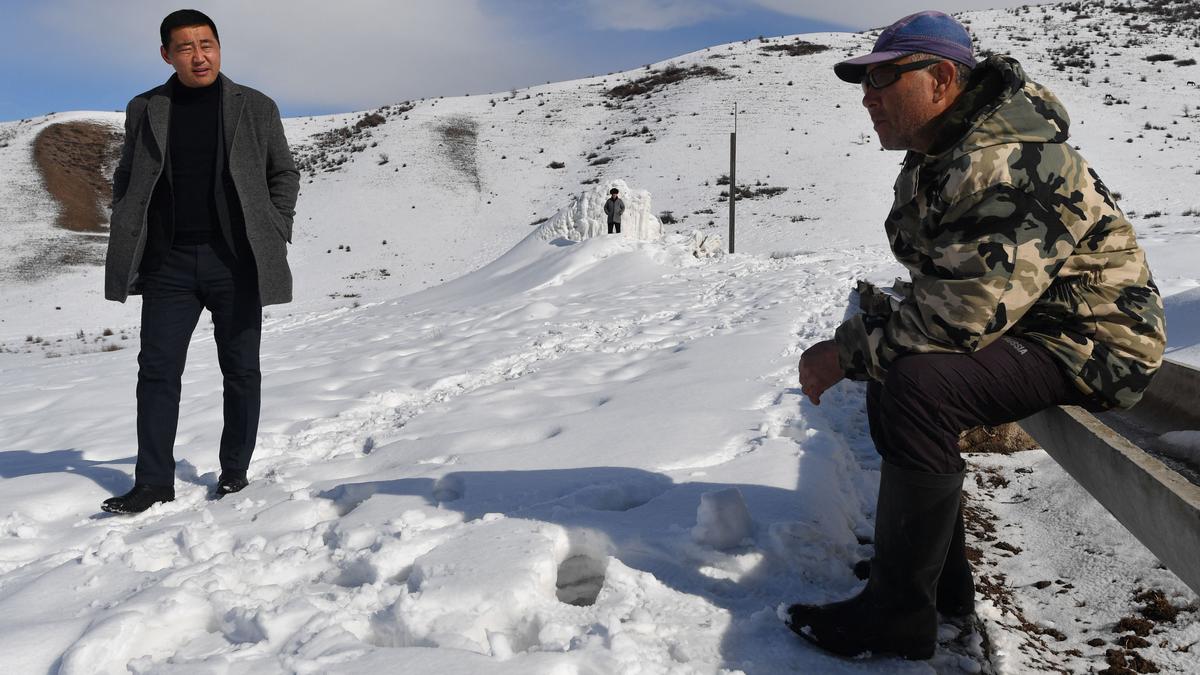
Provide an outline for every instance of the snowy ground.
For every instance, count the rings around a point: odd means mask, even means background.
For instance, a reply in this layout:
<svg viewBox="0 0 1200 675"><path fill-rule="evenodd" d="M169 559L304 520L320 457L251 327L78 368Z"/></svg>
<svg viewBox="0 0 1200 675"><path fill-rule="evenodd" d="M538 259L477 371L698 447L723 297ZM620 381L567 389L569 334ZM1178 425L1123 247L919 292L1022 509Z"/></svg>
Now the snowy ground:
<svg viewBox="0 0 1200 675"><path fill-rule="evenodd" d="M997 530L994 542L972 535L991 594L979 603L982 631L948 624L934 661L831 660L791 636L776 616L780 603L840 599L860 587L851 566L869 554L879 462L865 428L860 385L843 383L815 408L795 388L795 361L806 346L832 334L855 278L886 281L897 274L879 227L898 156L879 153L852 88L833 84L828 66L871 35L805 35L835 49L805 58L766 56L757 41L682 56L677 62L719 64L734 80L687 80L653 96L606 108L601 91L643 71L481 97L427 101L377 127L340 171L304 178L293 257L300 292L294 305L270 308L264 331L264 415L248 490L210 502L220 430L219 372L207 324L195 335L183 395L176 502L130 518L98 514L100 500L129 486L133 467L137 304L102 303L98 270L83 268L0 290L0 537L0 648L7 673L419 672L424 673L1006 672L1101 670L1142 590L1160 589L1174 606L1196 606L1196 598L1041 452L973 457L967 492ZM1142 56L1168 50L1187 55L1191 42L1167 36L1112 56L1111 86L1036 64L1048 36L1120 25L1037 8L1030 15L988 11L970 17L985 47L1010 46L1072 109L1077 143L1130 210L1159 217L1135 220L1168 303L1172 356L1200 364L1198 218L1181 186L1197 168L1196 118L1179 114L1187 93L1169 61L1160 74ZM53 217L20 155L40 121L0 126L4 225L19 244L42 237ZM676 212L665 237L541 237L532 223L560 235L595 209L591 198L618 177L648 194L633 215ZM739 177L789 192L739 203L739 255L696 258L693 231L719 236L725 210L715 178L727 170L728 109L741 100ZM1137 652L1166 672L1200 671L1200 623L1187 611L1154 627ZM350 115L287 122L295 143L361 118ZM443 128L473 119L476 142L449 160ZM1105 90L1135 103L1104 106ZM17 264L17 245L3 255L5 271ZM612 163L589 166L595 147ZM653 136L614 136L646 126Z"/></svg>

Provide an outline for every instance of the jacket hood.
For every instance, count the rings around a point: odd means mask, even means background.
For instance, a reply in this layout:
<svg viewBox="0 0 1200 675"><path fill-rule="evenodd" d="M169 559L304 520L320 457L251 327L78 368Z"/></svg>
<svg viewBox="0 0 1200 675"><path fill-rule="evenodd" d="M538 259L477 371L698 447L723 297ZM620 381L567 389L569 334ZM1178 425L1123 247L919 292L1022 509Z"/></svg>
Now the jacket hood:
<svg viewBox="0 0 1200 675"><path fill-rule="evenodd" d="M1006 56L992 56L981 63L972 73L966 89L943 119L939 138L926 161L935 162L948 161L983 148L1009 143L1063 143L1068 138L1070 121L1064 106L1051 92L1038 83L1030 81L1017 61Z"/></svg>

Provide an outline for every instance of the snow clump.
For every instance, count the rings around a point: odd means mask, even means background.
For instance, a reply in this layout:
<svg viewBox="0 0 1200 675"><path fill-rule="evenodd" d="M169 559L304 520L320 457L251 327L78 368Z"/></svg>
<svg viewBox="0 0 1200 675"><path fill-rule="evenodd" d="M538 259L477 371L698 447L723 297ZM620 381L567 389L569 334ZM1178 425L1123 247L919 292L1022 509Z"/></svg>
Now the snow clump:
<svg viewBox="0 0 1200 675"><path fill-rule="evenodd" d="M702 494L697 514L697 524L692 530L692 537L698 543L708 545L718 549L728 549L741 545L751 537L753 526L751 518L741 492L735 488L721 490Z"/></svg>

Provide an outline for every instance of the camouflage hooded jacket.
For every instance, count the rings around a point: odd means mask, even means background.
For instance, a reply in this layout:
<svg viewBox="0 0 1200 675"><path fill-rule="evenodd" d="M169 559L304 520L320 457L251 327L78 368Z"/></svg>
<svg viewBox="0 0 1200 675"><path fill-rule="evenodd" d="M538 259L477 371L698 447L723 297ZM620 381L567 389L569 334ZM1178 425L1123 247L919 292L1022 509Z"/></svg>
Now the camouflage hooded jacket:
<svg viewBox="0 0 1200 675"><path fill-rule="evenodd" d="M1069 119L1061 103L1046 88L1028 80L1016 60L993 56L974 69L969 86L943 120L939 142L928 155L909 152L895 186L895 200L885 225L894 256L911 271L911 288L904 301L871 309L844 322L836 332L840 363L849 378L883 380L890 363L904 354L939 352L968 353L983 348L1005 333L1036 342L1048 349L1081 390L1102 407L1128 407L1137 401L1160 364L1165 344L1163 305L1131 226L1100 179L1067 142Z"/></svg>

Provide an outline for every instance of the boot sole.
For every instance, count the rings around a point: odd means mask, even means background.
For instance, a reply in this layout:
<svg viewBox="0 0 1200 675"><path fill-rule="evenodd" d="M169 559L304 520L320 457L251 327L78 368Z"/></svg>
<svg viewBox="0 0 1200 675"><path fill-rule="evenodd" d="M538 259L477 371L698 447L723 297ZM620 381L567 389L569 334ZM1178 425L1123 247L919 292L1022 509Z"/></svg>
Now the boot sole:
<svg viewBox="0 0 1200 675"><path fill-rule="evenodd" d="M101 508L104 512L123 515L130 515L142 513L155 505L169 503L165 501L161 502L156 502L145 508L140 510L134 510L120 507L114 505L102 504Z"/></svg>
<svg viewBox="0 0 1200 675"><path fill-rule="evenodd" d="M248 482L247 484L235 487L237 489L226 489L226 486L217 486L210 495L210 500L219 500L228 495L234 494L241 491L249 486Z"/></svg>
<svg viewBox="0 0 1200 675"><path fill-rule="evenodd" d="M845 658L858 658L868 653L873 657L889 655L893 654L907 660L930 660L936 652L936 647L925 649L881 649L877 651L866 649L853 654L848 654L832 650L818 641L816 636L802 630L808 626L798 628L790 622L785 622L789 629L794 633L825 652Z"/></svg>

